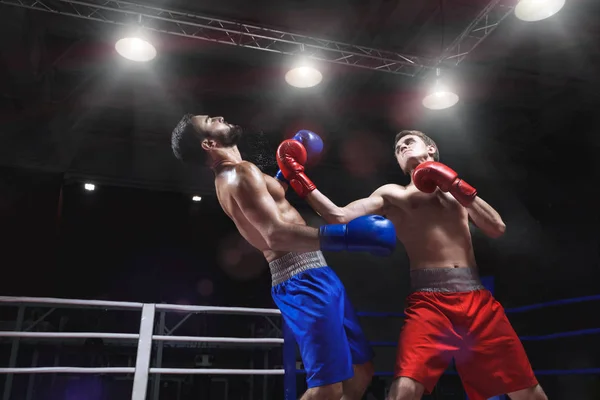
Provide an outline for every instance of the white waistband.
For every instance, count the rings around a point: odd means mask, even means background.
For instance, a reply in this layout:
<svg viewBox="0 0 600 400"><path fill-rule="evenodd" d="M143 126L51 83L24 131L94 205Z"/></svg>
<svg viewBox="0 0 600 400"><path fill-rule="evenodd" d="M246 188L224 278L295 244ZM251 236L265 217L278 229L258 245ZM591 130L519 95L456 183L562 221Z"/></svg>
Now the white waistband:
<svg viewBox="0 0 600 400"><path fill-rule="evenodd" d="M458 292L466 292L478 290L485 288L480 281L477 269L473 268L461 267L463 268L436 268L416 269L410 271L411 281L411 290L414 292L418 291L439 292L453 293Z"/></svg>
<svg viewBox="0 0 600 400"><path fill-rule="evenodd" d="M316 252L296 253L289 253L269 263L269 265L272 277L272 287L287 280L301 272L311 269L326 266L326 261L321 251L314 251Z"/></svg>

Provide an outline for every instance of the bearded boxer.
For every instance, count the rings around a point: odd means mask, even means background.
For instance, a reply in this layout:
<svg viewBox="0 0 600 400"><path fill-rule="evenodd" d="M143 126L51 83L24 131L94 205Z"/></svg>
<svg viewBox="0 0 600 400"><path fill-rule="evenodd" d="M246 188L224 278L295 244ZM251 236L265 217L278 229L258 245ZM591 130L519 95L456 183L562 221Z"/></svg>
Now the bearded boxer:
<svg viewBox="0 0 600 400"><path fill-rule="evenodd" d="M202 161L204 156L214 172L217 197L224 212L232 219L242 236L257 249L262 251L270 267L272 278L272 296L285 321L293 332L299 347L306 372L308 389L301 399L360 399L370 382L373 372L372 353L343 285L332 269L328 267L320 250L369 252L380 255L390 255L396 244L394 227L390 221L380 216L363 216L343 224L324 225L319 228L308 227L299 213L285 199L286 185L274 178L264 174L253 164L242 159L236 144L243 133L241 127L225 122L223 118L189 114L184 116L172 133L172 149L177 159ZM295 162L306 163L308 155L306 149L313 155L322 150L322 140L310 131L300 131L291 141L301 145L290 152L291 165L283 163L277 176L281 177L296 166Z"/></svg>
<svg viewBox="0 0 600 400"><path fill-rule="evenodd" d="M547 399L535 377L523 347L507 318L502 307L483 286L479 280L469 227L469 219L490 238L497 238L505 232L505 226L499 214L477 194L476 189L458 177L457 173L439 161L439 151L434 141L420 131L402 131L395 137L394 152L401 169L412 177L409 186L389 184L376 189L370 197L352 202L344 207L338 207L319 191L305 173L300 162L294 171L285 176L299 195L304 198L328 223L344 223L366 214L384 215L394 223L398 239L404 244L410 261L411 293L408 297L405 322L400 335L396 358L395 377L389 396L389 400L407 400L420 399L424 393L431 393L438 380L454 358L469 400L483 400L497 395L508 394L513 399ZM299 146L297 142L285 141L279 147ZM287 156L278 151L278 163Z"/></svg>

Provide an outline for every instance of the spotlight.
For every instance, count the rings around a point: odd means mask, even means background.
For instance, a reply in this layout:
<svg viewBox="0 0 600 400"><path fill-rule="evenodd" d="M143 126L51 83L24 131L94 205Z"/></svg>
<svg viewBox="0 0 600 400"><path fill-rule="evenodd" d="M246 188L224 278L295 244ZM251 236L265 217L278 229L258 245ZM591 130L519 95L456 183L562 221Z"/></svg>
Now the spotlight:
<svg viewBox="0 0 600 400"><path fill-rule="evenodd" d="M303 65L294 68L288 71L285 76L285 79L289 85L299 88L308 88L313 87L319 84L322 80L322 75L320 71L310 66Z"/></svg>
<svg viewBox="0 0 600 400"><path fill-rule="evenodd" d="M520 0L515 9L515 15L518 19L529 22L542 20L550 17L559 12L563 7L565 3L565 0Z"/></svg>
<svg viewBox="0 0 600 400"><path fill-rule="evenodd" d="M192 199L194 202L200 202L202 199L202 197L200 196L193 196Z"/></svg>
<svg viewBox="0 0 600 400"><path fill-rule="evenodd" d="M431 93L426 96L422 101L423 106L429 109L434 110L439 110L449 108L455 105L459 100L459 96L455 93L450 90L441 83L440 78L440 70L438 67L436 70L436 82Z"/></svg>
<svg viewBox="0 0 600 400"><path fill-rule="evenodd" d="M126 37L117 41L115 45L116 51L124 58L137 62L147 62L155 58L157 53L155 47L149 42L138 37Z"/></svg>
<svg viewBox="0 0 600 400"><path fill-rule="evenodd" d="M84 186L85 190L92 191L96 190L95 189L95 185L90 183L85 183Z"/></svg>
<svg viewBox="0 0 600 400"><path fill-rule="evenodd" d="M439 110L449 108L455 105L459 100L459 96L451 91L445 91L442 89L437 89L422 100L422 104L427 108L433 110Z"/></svg>

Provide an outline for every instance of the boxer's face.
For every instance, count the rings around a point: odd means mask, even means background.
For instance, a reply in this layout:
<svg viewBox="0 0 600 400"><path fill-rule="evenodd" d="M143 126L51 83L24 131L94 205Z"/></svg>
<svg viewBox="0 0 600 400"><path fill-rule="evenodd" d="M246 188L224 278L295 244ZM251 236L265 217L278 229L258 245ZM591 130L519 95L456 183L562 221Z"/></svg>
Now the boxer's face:
<svg viewBox="0 0 600 400"><path fill-rule="evenodd" d="M408 135L401 138L396 145L395 150L395 155L401 169L406 173L411 170L424 161L432 160L436 150L434 146L428 146L420 137L413 135Z"/></svg>
<svg viewBox="0 0 600 400"><path fill-rule="evenodd" d="M192 118L192 123L197 131L205 136L202 143L203 148L206 150L213 147L231 147L237 144L242 134L242 127L228 123L221 116L213 117L205 115L197 115Z"/></svg>

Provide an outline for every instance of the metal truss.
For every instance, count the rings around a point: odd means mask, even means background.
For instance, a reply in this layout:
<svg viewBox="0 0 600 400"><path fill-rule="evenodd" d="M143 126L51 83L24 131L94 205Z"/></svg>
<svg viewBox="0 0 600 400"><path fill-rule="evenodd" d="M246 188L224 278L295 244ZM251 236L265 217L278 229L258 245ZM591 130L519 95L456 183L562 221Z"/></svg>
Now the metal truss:
<svg viewBox="0 0 600 400"><path fill-rule="evenodd" d="M490 34L513 9L513 5L505 5L503 0L492 0L470 25L456 39L446 50L441 58L437 60L301 35L230 21L119 0L0 0L0 4L8 5L124 26L138 26L152 31L254 49L290 55L302 55L320 61L415 77L423 75L451 59L456 66Z"/></svg>
<svg viewBox="0 0 600 400"><path fill-rule="evenodd" d="M498 0L492 0L469 25L444 51L438 62L441 65L450 65L457 66L498 27L501 22L512 13L516 5L516 1Z"/></svg>
<svg viewBox="0 0 600 400"><path fill-rule="evenodd" d="M316 60L413 76L433 61L419 57L316 38L225 20L118 0L0 0L4 4L113 24L140 26L148 30L231 45L290 55L297 55L301 54Z"/></svg>

